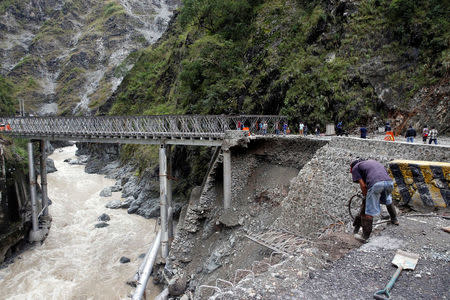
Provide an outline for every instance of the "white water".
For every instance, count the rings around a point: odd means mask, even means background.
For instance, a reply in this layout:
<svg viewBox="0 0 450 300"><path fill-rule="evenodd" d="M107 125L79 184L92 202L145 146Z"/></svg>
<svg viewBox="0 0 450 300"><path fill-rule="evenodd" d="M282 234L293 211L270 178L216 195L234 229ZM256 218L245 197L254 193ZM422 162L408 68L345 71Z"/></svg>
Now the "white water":
<svg viewBox="0 0 450 300"><path fill-rule="evenodd" d="M134 275L142 260L137 257L148 250L154 238L154 220L147 220L139 216L127 214L126 210L113 210L105 208L104 204L113 199L120 199L120 193L113 193L112 197L104 198L99 196L99 192L105 187L114 185L114 181L99 175L84 173L84 166L73 165L63 162L64 159L74 157L75 146L56 150L52 157L58 171L48 175L49 196L53 202L49 209L53 220L49 235L43 244L23 253L11 265L0 271L0 299L125 299L133 292L133 288L126 284ZM96 229L97 217L106 212L111 218L108 227ZM148 299L152 299L160 291L148 284L152 291L147 291ZM122 265L118 260L123 256L130 258L132 262Z"/></svg>

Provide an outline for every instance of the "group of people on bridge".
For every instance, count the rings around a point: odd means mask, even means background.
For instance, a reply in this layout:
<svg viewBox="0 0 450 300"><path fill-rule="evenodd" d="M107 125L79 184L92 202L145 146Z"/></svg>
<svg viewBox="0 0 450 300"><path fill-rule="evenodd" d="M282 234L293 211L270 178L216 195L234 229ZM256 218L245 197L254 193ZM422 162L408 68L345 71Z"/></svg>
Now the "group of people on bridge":
<svg viewBox="0 0 450 300"><path fill-rule="evenodd" d="M255 126L250 126L244 123L245 122L238 121L236 127L237 130L241 130L248 131L250 135L266 135L270 133L274 133L276 135L289 135L295 133L291 129L287 122L279 123L281 122L275 122L270 128L267 121L260 122L258 121L253 125ZM308 126L304 123L301 120L298 124L298 134L303 136L307 136L309 131L308 130ZM321 134L320 126L321 125L317 124L314 130L314 134L317 136Z"/></svg>

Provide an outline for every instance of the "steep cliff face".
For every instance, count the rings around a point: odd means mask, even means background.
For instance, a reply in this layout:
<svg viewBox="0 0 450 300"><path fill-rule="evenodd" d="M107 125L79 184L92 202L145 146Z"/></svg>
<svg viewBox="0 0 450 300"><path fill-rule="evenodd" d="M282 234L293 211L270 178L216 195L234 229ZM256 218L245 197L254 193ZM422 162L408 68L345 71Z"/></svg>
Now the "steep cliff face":
<svg viewBox="0 0 450 300"><path fill-rule="evenodd" d="M23 145L0 138L0 222L0 264L14 252L20 248L19 244L25 240L27 232L31 228L30 213L31 207L29 191L27 190L28 182L26 175L26 153L23 149Z"/></svg>
<svg viewBox="0 0 450 300"><path fill-rule="evenodd" d="M126 73L133 65L139 55L136 51L155 42L165 30L173 10L178 4L179 0L148 0L144 1L130 0L111 0L107 1L91 0L45 0L8 0L0 3L0 58L2 65L0 72L14 83L17 98L24 100L27 112L42 114L72 114L85 113L91 108L103 103L117 87Z"/></svg>
<svg viewBox="0 0 450 300"><path fill-rule="evenodd" d="M401 130L407 122L413 122L415 126L436 125L442 133L448 132L449 114L448 70L450 63L449 40L448 3L444 1L376 0L302 1L261 0L229 1L210 0L206 1L186 1L165 39L154 49L146 51L104 110L115 114L143 112L147 114L167 112L176 113L180 112L217 114L224 113L245 113L286 114L294 125L300 120L312 126L341 121L350 129L364 124L377 126L387 119L395 120L395 127Z"/></svg>

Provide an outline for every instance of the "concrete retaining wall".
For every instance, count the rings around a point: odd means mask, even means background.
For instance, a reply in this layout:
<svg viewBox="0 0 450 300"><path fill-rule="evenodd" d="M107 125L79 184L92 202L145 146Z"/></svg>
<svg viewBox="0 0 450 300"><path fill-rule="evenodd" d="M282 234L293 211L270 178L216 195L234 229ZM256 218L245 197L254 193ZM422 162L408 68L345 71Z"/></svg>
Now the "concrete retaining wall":
<svg viewBox="0 0 450 300"><path fill-rule="evenodd" d="M376 154L381 156L385 156L391 159L398 159L421 160L427 161L450 162L450 147L446 146L420 144L400 142L390 142L386 141L343 137L333 137L330 142L330 147L344 149L358 153L359 152L366 152L372 154Z"/></svg>

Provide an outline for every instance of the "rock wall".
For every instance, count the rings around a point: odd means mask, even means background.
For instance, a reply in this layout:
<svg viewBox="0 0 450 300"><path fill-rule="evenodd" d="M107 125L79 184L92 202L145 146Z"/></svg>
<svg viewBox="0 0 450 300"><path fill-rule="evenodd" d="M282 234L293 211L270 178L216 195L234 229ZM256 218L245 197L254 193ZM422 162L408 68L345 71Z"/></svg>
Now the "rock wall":
<svg viewBox="0 0 450 300"><path fill-rule="evenodd" d="M2 190L0 202L0 265L6 259L10 258L14 252L18 251L25 242L27 234L31 227L31 202L29 198L28 186L28 181L24 174L17 170L14 174L8 174L8 178L6 181L6 185L2 185ZM39 197L38 196L39 203L41 203Z"/></svg>
<svg viewBox="0 0 450 300"><path fill-rule="evenodd" d="M154 218L160 216L159 199L159 170L158 166L149 166L137 176L137 167L134 162L121 162L120 157L121 146L112 144L76 143L78 149L76 153L78 159L67 162L73 164L86 164L85 172L89 173L104 174L108 177L117 180L114 186L105 188L102 192L103 196L107 197L111 196L111 190L117 191L121 191L123 200L114 200L107 203L106 207L112 209L125 208L129 214L137 214L146 218ZM177 196L174 196L175 205L174 208L174 215L177 216L180 212L181 208L181 204Z"/></svg>
<svg viewBox="0 0 450 300"><path fill-rule="evenodd" d="M17 97L25 101L26 111L35 114L66 114L87 113L93 108L103 103L115 90L125 75L133 66L138 56L137 51L150 45L157 41L167 27L173 12L179 4L179 0L155 0L151 1L119 0L104 1L92 0L74 0L70 1L52 0L35 0L31 1L11 0L0 7L0 74L9 78L17 87Z"/></svg>

